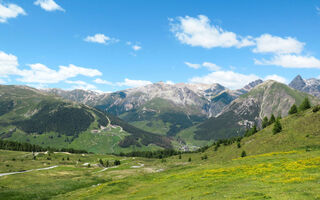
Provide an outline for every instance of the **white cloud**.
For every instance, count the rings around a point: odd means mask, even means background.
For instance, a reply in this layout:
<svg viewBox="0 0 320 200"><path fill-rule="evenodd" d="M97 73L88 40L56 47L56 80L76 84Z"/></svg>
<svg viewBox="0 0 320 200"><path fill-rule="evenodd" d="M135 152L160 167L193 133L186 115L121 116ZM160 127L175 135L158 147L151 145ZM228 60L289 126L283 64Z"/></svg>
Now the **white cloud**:
<svg viewBox="0 0 320 200"><path fill-rule="evenodd" d="M172 81L169 80L165 82L167 84L172 85L176 84Z"/></svg>
<svg viewBox="0 0 320 200"><path fill-rule="evenodd" d="M104 44L106 44L115 43L119 41L118 39L112 38L109 37L103 34L99 33L98 33L93 36L87 36L84 40L84 41L89 42Z"/></svg>
<svg viewBox="0 0 320 200"><path fill-rule="evenodd" d="M133 50L137 51L141 49L142 47L138 45L133 45L132 48Z"/></svg>
<svg viewBox="0 0 320 200"><path fill-rule="evenodd" d="M7 82L1 79L0 80L0 84L3 84Z"/></svg>
<svg viewBox="0 0 320 200"><path fill-rule="evenodd" d="M0 19L0 23L5 23L10 18L15 18L19 15L26 15L26 13L23 8L15 4L8 4L6 5L1 3L3 1L0 1Z"/></svg>
<svg viewBox="0 0 320 200"><path fill-rule="evenodd" d="M203 62L201 66L201 64L195 64L187 62L184 63L189 67L194 69L198 69L202 67L204 67L211 71L217 71L221 69L219 66L213 63L207 62Z"/></svg>
<svg viewBox="0 0 320 200"><path fill-rule="evenodd" d="M291 37L283 38L277 36L273 36L269 34L264 34L254 40L256 40L256 48L252 50L254 51L252 52L259 53L266 53L285 54L294 53L298 54L301 53L304 47L305 43L299 41L294 38Z"/></svg>
<svg viewBox="0 0 320 200"><path fill-rule="evenodd" d="M38 6L39 6L43 9L47 11L54 11L58 10L61 11L65 11L62 7L57 4L54 0L38 0L33 3Z"/></svg>
<svg viewBox="0 0 320 200"><path fill-rule="evenodd" d="M226 31L219 27L214 25L210 25L210 20L205 15L200 15L196 18L190 17L189 16L183 17L178 17L176 23L173 19L169 19L171 27L171 31L175 34L176 38L182 43L187 44L193 46L198 46L206 48L223 47L235 47L239 48L247 46L251 46L254 45L254 41L249 37L242 38L236 35L235 33Z"/></svg>
<svg viewBox="0 0 320 200"><path fill-rule="evenodd" d="M4 53L6 52L0 51L0 77L7 77L5 76L15 74L19 72L18 65L18 59L15 55Z"/></svg>
<svg viewBox="0 0 320 200"><path fill-rule="evenodd" d="M132 80L127 78L122 82L118 82L114 85L118 86L122 86L135 87L139 87L144 86L150 84L152 84L152 82L144 80Z"/></svg>
<svg viewBox="0 0 320 200"><path fill-rule="evenodd" d="M308 56L292 55L289 54L285 55L276 55L270 60L255 60L255 64L260 65L274 65L283 67L288 68L320 68L320 60L312 56Z"/></svg>
<svg viewBox="0 0 320 200"><path fill-rule="evenodd" d="M28 70L21 70L16 74L23 77L17 79L18 81L30 83L43 83L41 84L50 83L56 83L81 75L89 77L93 77L102 75L103 74L99 71L95 69L85 68L76 66L71 64L68 66L59 66L59 70L58 71L51 69L44 65L39 63L35 63L37 64L31 64L29 65L30 69Z"/></svg>
<svg viewBox="0 0 320 200"><path fill-rule="evenodd" d="M198 69L202 66L199 64L195 64L187 62L185 62L186 65L191 68L196 69Z"/></svg>
<svg viewBox="0 0 320 200"><path fill-rule="evenodd" d="M217 71L221 69L219 66L213 63L207 62L203 62L202 65L203 66L210 70L211 71Z"/></svg>
<svg viewBox="0 0 320 200"><path fill-rule="evenodd" d="M113 85L113 83L109 81L100 79L101 78L98 78L93 81L98 84L112 85Z"/></svg>
<svg viewBox="0 0 320 200"><path fill-rule="evenodd" d="M251 74L247 75L238 73L231 71L215 71L217 72L212 72L204 76L198 77L194 77L189 80L189 82L194 83L202 83L209 84L218 83L229 88L234 89L238 89L249 83L258 79L259 79L259 77L253 74Z"/></svg>
<svg viewBox="0 0 320 200"><path fill-rule="evenodd" d="M91 90L95 90L96 88L97 87L93 85L85 82L83 81L74 81L66 80L65 82L69 84L75 85L71 88L76 89Z"/></svg>
<svg viewBox="0 0 320 200"><path fill-rule="evenodd" d="M287 83L288 82L286 78L279 76L275 74L271 75L269 75L264 78L264 80L272 80L282 83Z"/></svg>

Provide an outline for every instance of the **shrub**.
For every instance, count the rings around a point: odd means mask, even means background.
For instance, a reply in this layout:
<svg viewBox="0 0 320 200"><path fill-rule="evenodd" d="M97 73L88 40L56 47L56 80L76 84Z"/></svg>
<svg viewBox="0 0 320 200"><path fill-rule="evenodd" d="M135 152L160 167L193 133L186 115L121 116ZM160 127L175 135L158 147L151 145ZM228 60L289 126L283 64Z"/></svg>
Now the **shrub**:
<svg viewBox="0 0 320 200"><path fill-rule="evenodd" d="M316 105L318 106L314 106L312 110L314 113L319 111L320 109L320 105Z"/></svg>
<svg viewBox="0 0 320 200"><path fill-rule="evenodd" d="M189 157L188 162L191 162L191 157Z"/></svg>
<svg viewBox="0 0 320 200"><path fill-rule="evenodd" d="M238 149L239 148L241 148L241 145L239 141L237 144Z"/></svg>

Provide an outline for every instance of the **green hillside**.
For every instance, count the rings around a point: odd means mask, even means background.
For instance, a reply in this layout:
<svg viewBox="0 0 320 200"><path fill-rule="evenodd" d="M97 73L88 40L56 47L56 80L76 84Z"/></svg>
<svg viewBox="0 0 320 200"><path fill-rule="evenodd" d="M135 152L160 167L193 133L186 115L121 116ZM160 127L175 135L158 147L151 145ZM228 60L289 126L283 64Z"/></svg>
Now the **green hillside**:
<svg viewBox="0 0 320 200"><path fill-rule="evenodd" d="M105 155L69 154L59 153L43 154L37 154L34 160L32 153L5 151L0 151L0 196L9 199L29 198L40 199L171 199L291 199L295 200L302 199L320 199L320 190L319 186L320 176L320 111L316 112L309 110L288 116L280 120L283 130L275 135L272 130L273 124L249 137L244 137L241 141L239 146L237 142L227 145L222 144L217 148L213 146L201 153L189 153L163 159L154 159L123 157ZM1 176L2 173L47 167L56 165L57 168L39 171L33 171L15 175ZM111 163L115 160L122 160L118 167L112 164L108 169L101 165L100 158L105 163ZM241 157L243 151L247 152L245 157Z"/></svg>
<svg viewBox="0 0 320 200"><path fill-rule="evenodd" d="M83 149L91 152L100 153L111 153L128 152L134 150L154 150L171 147L171 142L165 137L150 133L134 127L120 120L115 117L108 116L104 113L94 108L89 107L85 105L63 100L59 98L29 87L21 86L0 86L0 139L11 140L40 145L46 147Z"/></svg>
<svg viewBox="0 0 320 200"><path fill-rule="evenodd" d="M260 128L262 118L266 116L270 118L271 114L278 116L286 116L291 106L294 104L300 105L304 98L308 97L313 105L318 104L320 101L316 98L307 94L293 89L284 84L273 81L268 81L257 86L248 93L241 96L230 104L218 117L213 117L198 125L189 129L184 130L177 134L177 135L188 143L196 143L193 141L210 141L229 138L232 137L242 136L247 128L251 127L255 124ZM189 137L193 134L193 138Z"/></svg>

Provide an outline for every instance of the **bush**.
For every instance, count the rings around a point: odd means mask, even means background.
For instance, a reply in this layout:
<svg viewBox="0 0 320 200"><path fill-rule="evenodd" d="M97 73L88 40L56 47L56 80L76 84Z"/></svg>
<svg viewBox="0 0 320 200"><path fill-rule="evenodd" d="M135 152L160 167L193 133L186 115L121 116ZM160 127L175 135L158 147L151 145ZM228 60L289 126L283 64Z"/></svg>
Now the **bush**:
<svg viewBox="0 0 320 200"><path fill-rule="evenodd" d="M318 106L314 106L312 110L314 113L319 111L320 109L320 105L316 105Z"/></svg>
<svg viewBox="0 0 320 200"><path fill-rule="evenodd" d="M237 144L238 149L239 148L241 148L241 145L239 141Z"/></svg>
<svg viewBox="0 0 320 200"><path fill-rule="evenodd" d="M276 134L282 131L282 126L280 122L280 120L276 120L276 121L273 128L273 134Z"/></svg>
<svg viewBox="0 0 320 200"><path fill-rule="evenodd" d="M294 114L298 112L297 106L294 104L293 104L290 109L288 113L289 115Z"/></svg>
<svg viewBox="0 0 320 200"><path fill-rule="evenodd" d="M115 160L114 163L115 166L120 165L122 163L118 160Z"/></svg>
<svg viewBox="0 0 320 200"><path fill-rule="evenodd" d="M189 157L188 162L191 162L191 157Z"/></svg>

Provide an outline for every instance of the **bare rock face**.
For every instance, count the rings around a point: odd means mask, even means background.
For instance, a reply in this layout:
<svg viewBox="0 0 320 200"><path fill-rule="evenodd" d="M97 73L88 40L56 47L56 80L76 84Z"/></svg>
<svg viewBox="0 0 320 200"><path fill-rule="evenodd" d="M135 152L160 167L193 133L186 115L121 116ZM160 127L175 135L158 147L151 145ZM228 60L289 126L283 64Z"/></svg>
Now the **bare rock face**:
<svg viewBox="0 0 320 200"><path fill-rule="evenodd" d="M305 80L299 75L293 79L289 85L290 87L300 91L305 92L312 95L317 97L320 98L320 79L317 79L313 78Z"/></svg>

